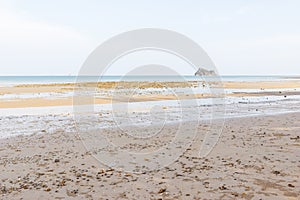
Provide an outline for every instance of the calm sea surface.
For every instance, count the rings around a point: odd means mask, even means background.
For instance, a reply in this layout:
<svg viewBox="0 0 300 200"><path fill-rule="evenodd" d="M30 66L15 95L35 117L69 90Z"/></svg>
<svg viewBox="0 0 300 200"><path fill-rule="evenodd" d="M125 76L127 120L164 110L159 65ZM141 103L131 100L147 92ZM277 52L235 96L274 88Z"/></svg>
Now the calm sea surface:
<svg viewBox="0 0 300 200"><path fill-rule="evenodd" d="M300 80L300 77L284 76L229 76L211 77L189 76L141 76L105 76L101 77L95 76L83 76L79 77L75 76L0 76L0 86L14 85L23 84L36 84L59 83L73 83L79 80L85 82L109 81L193 81L197 80L214 81L222 80L223 81L243 81L247 82L256 81L266 81L271 80L275 81L296 80Z"/></svg>

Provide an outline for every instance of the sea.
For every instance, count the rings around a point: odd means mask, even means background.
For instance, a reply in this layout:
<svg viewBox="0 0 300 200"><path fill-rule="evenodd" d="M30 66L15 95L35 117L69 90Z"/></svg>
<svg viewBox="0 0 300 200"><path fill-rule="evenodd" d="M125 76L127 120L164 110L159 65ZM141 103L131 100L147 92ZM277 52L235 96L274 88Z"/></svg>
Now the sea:
<svg viewBox="0 0 300 200"><path fill-rule="evenodd" d="M275 81L296 80L300 80L300 75L299 77L295 76L233 76L219 76L218 77L212 76L204 77L206 76L0 76L0 86L7 86L25 84L40 84L63 83L74 83L78 81L83 82L95 82L124 81L197 81L201 80L208 81L232 81L245 82L266 81L270 80Z"/></svg>

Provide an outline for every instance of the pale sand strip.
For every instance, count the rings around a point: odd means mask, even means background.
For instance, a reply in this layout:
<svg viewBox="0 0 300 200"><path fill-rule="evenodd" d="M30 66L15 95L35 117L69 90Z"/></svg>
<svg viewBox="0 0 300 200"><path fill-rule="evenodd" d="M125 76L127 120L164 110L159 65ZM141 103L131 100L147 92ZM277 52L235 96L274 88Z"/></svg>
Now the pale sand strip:
<svg viewBox="0 0 300 200"><path fill-rule="evenodd" d="M192 146L175 162L168 167L161 170L140 175L116 171L103 166L93 158L90 152L86 152L80 139L73 133L58 132L53 134L41 134L0 140L0 189L1 199L94 199L295 199L300 199L300 157L299 153L300 143L300 113L291 114L231 119L225 123L223 133L217 145L206 159L198 158L198 153L203 137L202 132L208 129L208 125L204 123L198 127L199 134ZM187 123L183 128L188 132L191 124ZM166 127L171 131L177 126L171 125ZM112 129L104 131L110 133ZM159 139L164 142L164 137Z"/></svg>
<svg viewBox="0 0 300 200"><path fill-rule="evenodd" d="M279 88L277 89L292 88L300 88L300 81L262 81L258 82L223 82L223 87L227 89L231 88L240 89L274 89Z"/></svg>

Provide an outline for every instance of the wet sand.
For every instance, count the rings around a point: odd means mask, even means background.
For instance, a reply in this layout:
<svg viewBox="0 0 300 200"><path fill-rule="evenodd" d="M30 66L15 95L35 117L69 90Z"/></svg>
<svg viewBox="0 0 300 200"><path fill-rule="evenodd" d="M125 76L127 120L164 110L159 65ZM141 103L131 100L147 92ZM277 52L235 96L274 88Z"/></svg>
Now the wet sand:
<svg viewBox="0 0 300 200"><path fill-rule="evenodd" d="M157 171L138 174L117 171L103 165L94 158L91 152L86 151L81 140L76 133L67 133L62 130L51 134L47 133L24 136L0 140L0 189L1 199L273 199L300 199L300 157L299 153L300 143L300 113L227 119L224 126L223 133L218 143L209 155L205 158L198 158L199 147L204 136L200 133L209 126L204 122L198 126L199 133L193 143L179 159L167 167ZM183 130L189 131L189 126L193 126L192 122L184 125ZM169 125L165 128L171 131L177 125ZM112 129L102 130L108 134ZM214 123L220 123L217 119Z"/></svg>

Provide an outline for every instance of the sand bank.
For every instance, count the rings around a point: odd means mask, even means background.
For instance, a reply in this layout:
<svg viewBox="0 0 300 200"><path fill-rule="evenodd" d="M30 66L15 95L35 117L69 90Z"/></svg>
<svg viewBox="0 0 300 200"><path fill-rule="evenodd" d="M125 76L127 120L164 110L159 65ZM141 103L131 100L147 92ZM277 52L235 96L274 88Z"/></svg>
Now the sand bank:
<svg viewBox="0 0 300 200"><path fill-rule="evenodd" d="M95 93L94 104L105 104L115 102L129 102L152 101L168 100L185 99L189 99L193 98L197 99L211 97L215 97L215 94L209 93L209 87L215 88L220 86L217 84L211 82L209 86L202 82L190 81L192 82L112 82L90 83L82 83L81 86L88 89L95 89ZM19 85L12 87L4 87L0 88L0 108L12 108L33 107L56 106L69 106L73 105L73 99L72 97L75 85L71 83L64 84L37 84ZM224 95L228 97L267 96L282 96L299 95L299 91L285 90L289 88L300 88L300 82L296 81L286 81L282 82L274 81L265 82L223 82ZM138 94L125 94L125 98L115 98L112 93L116 90L128 90L132 91L138 89L142 92ZM163 90L165 87L171 91L180 88L189 90L186 92L172 94L168 93L164 94ZM238 92L226 93L227 90L231 90L233 89L245 90L250 89L255 89L258 91L246 92ZM268 89L276 89L279 91L268 91ZM157 92L149 92L149 90L154 90ZM26 93L28 97L24 98L20 96L26 96ZM200 90L191 90L197 88ZM11 97L7 97L7 95L11 95Z"/></svg>

